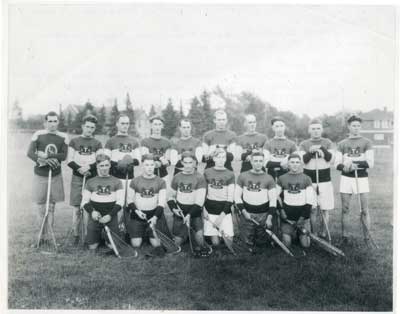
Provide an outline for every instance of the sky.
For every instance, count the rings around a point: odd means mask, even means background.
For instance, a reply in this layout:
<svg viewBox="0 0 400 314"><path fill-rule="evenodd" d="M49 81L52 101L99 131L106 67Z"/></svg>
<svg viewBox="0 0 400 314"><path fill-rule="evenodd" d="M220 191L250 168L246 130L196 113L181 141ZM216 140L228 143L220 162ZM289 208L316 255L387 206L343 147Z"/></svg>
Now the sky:
<svg viewBox="0 0 400 314"><path fill-rule="evenodd" d="M25 115L43 113L51 109L58 110L59 105L82 104L89 100L96 105L111 104L116 97L121 105L128 91L135 108L147 108L152 105L165 105L170 97L176 107L181 103L187 110L191 99L204 89L211 90L219 86L228 94L251 92L280 109L314 117L325 113L332 114L341 110L352 111L387 107L393 111L395 100L395 66L396 62L395 8L387 6L228 5L199 4L195 5L96 4L49 4L45 5L16 3L9 6L8 18L8 101L10 106L17 100Z"/></svg>

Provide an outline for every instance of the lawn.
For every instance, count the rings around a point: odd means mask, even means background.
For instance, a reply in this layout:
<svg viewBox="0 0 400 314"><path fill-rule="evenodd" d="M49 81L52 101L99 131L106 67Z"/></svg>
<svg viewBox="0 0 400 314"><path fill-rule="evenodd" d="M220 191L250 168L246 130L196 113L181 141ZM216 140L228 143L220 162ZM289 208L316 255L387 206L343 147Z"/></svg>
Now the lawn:
<svg viewBox="0 0 400 314"><path fill-rule="evenodd" d="M370 203L372 222L371 230L380 249L371 252L362 242L357 206L354 198L352 205L353 244L341 247L346 254L346 258L332 257L313 245L303 256L301 249L294 249L297 257L291 258L275 247L250 257L235 257L228 254L202 259L189 258L186 246L183 253L159 259L147 259L142 256L132 260L119 260L112 256L93 255L84 250L54 255L44 255L31 248L38 231L36 216L31 205L31 184L33 173L33 163L25 156L31 134L13 134L10 138L8 149L8 263L8 305L10 309L92 309L243 310L392 311L392 301L393 185L392 154L379 154L376 158L376 167L370 171L371 187ZM72 219L71 209L65 202L56 208L56 237L60 241L67 235ZM340 225L340 199L336 194L336 207L332 215L331 230L334 242L338 240ZM69 198L70 170L64 166L64 181L67 201ZM333 171L336 190L338 186L338 172Z"/></svg>

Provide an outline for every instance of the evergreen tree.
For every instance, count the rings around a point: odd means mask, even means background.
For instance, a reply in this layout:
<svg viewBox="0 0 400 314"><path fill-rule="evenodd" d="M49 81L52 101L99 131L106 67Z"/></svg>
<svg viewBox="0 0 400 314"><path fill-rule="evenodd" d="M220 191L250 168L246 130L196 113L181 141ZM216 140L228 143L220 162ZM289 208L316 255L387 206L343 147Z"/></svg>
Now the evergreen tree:
<svg viewBox="0 0 400 314"><path fill-rule="evenodd" d="M73 128L73 124L72 113L70 112L68 112L66 121L67 127L67 131L68 133L72 132Z"/></svg>
<svg viewBox="0 0 400 314"><path fill-rule="evenodd" d="M162 112L162 117L164 120L164 122L163 135L169 138L173 137L175 135L177 128L177 124L179 117L179 112L175 111L173 107L171 98L168 98L168 103L166 107Z"/></svg>
<svg viewBox="0 0 400 314"><path fill-rule="evenodd" d="M111 114L109 125L108 124L110 131L109 133L110 137L115 135L116 133L117 135L117 130L116 123L120 113L118 109L118 103L116 98L115 98L113 107L112 107L110 116Z"/></svg>
<svg viewBox="0 0 400 314"><path fill-rule="evenodd" d="M106 112L104 104L103 104L101 108L99 109L98 114L98 122L96 130L97 135L98 134L103 134L106 123Z"/></svg>
<svg viewBox="0 0 400 314"><path fill-rule="evenodd" d="M214 118L214 114L212 110L211 111L210 95L205 89L200 97L202 103L203 119L204 117L202 129L203 134L207 131L208 131L214 128L214 121L213 123Z"/></svg>
<svg viewBox="0 0 400 314"><path fill-rule="evenodd" d="M183 113L183 108L182 101L180 101L179 117L179 120L181 120L185 118L184 111Z"/></svg>
<svg viewBox="0 0 400 314"><path fill-rule="evenodd" d="M151 105L150 112L149 113L149 117L155 116L156 114L155 106L153 105Z"/></svg>
<svg viewBox="0 0 400 314"><path fill-rule="evenodd" d="M136 136L137 136L135 118L135 113L133 109L131 100L130 99L129 93L127 93L126 100L126 109L124 113L129 117L130 121L129 135L130 134Z"/></svg>
<svg viewBox="0 0 400 314"><path fill-rule="evenodd" d="M188 114L188 118L190 119L192 126L192 135L195 137L202 138L203 134L202 130L203 130L204 117L203 114L203 109L198 98L194 97L191 102L191 106Z"/></svg>
<svg viewBox="0 0 400 314"><path fill-rule="evenodd" d="M59 121L58 130L62 132L67 132L67 127L65 123L65 117L62 109L62 105L60 103L59 108Z"/></svg>

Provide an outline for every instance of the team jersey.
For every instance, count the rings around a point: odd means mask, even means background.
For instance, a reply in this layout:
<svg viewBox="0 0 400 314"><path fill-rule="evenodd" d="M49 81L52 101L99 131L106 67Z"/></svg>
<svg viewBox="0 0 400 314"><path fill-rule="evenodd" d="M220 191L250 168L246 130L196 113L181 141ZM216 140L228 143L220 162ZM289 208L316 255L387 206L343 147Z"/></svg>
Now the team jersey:
<svg viewBox="0 0 400 314"><path fill-rule="evenodd" d="M327 182L331 181L331 176L330 169L333 159L333 154L332 143L329 139L325 138L318 139L308 139L300 143L299 148L299 152L302 156L304 164L304 174L308 175L312 180L313 184L317 182L316 177L316 170L318 167L318 178L319 182ZM316 155L309 152L310 148L314 145L321 146L321 149L324 153L324 157L319 156L317 161Z"/></svg>
<svg viewBox="0 0 400 314"><path fill-rule="evenodd" d="M171 144L169 140L163 137L159 138L147 137L149 138L144 138L141 142L142 147L147 149L149 153L153 154L155 158L156 161L159 161L162 156L166 158L167 158L167 151L171 148ZM163 165L159 168L155 168L154 173L155 174L162 178L168 175L167 169L167 165Z"/></svg>
<svg viewBox="0 0 400 314"><path fill-rule="evenodd" d="M288 172L280 166L280 162L284 159L288 158L290 154L294 153L296 150L296 144L292 141L285 137L281 138L275 137L265 143L264 148L266 152L266 165L267 171L274 179Z"/></svg>
<svg viewBox="0 0 400 314"><path fill-rule="evenodd" d="M236 135L233 131L227 130L211 130L206 132L203 137L203 141L208 147L213 146L217 148L224 148L227 152L227 160L224 167L232 171L232 167L231 163L233 159L233 154L227 150L230 145L235 143ZM211 157L206 161L206 169L214 166L215 164Z"/></svg>
<svg viewBox="0 0 400 314"><path fill-rule="evenodd" d="M253 168L252 167L250 161L246 161L246 157L252 154L253 150L257 150L262 151L265 144L267 140L267 136L263 134L256 132L254 133L246 133L241 135L237 137L237 142L236 144L241 147L243 151L241 155L242 164L240 172L244 172L249 170Z"/></svg>
<svg viewBox="0 0 400 314"><path fill-rule="evenodd" d="M231 212L230 204L228 204L233 202L234 194L234 189L235 177L233 172L227 169L221 169L209 168L204 170L204 175L207 186L207 193L206 200L204 206L207 211L211 214L218 215L223 211L227 214Z"/></svg>
<svg viewBox="0 0 400 314"><path fill-rule="evenodd" d="M372 168L374 163L374 156L371 141L364 137L358 136L360 137L350 137L339 142L337 149L338 153L336 159L337 169L342 171L343 176L351 177L355 177L355 171L347 173L343 172L343 167L338 165L343 164L344 159L349 159L356 164L359 169L357 173L359 177L368 177L367 168Z"/></svg>
<svg viewBox="0 0 400 314"><path fill-rule="evenodd" d="M68 155L68 165L73 171L73 175L82 177L82 175L77 171L80 167L85 166L90 166L90 174L88 178L96 176L96 152L103 147L102 146L101 142L94 138L90 137L79 136L72 139L69 144Z"/></svg>
<svg viewBox="0 0 400 314"><path fill-rule="evenodd" d="M246 210L251 213L260 213L267 212L269 208L269 200L268 191L275 188L275 182L273 178L268 174L264 172L259 173L255 173L251 171L247 171L240 174L237 180L237 185L235 191L235 203L243 203Z"/></svg>
<svg viewBox="0 0 400 314"><path fill-rule="evenodd" d="M149 211L153 211L158 205L164 206L166 201L165 196L166 184L164 180L157 176L151 178L147 178L143 176L140 176L133 179L129 185L128 194L128 204L135 203L136 207L140 210L144 212Z"/></svg>
<svg viewBox="0 0 400 314"><path fill-rule="evenodd" d="M51 133L46 130L39 130L34 133L32 137L30 145L28 149L27 156L31 159L36 163L34 167L34 173L40 176L48 176L50 168L48 165L39 165L37 153L40 151L42 152L46 152L49 158L56 158L60 163L66 159L68 150L67 142L67 138L66 134L59 132ZM55 169L52 169L52 177L61 173L61 165Z"/></svg>
<svg viewBox="0 0 400 314"><path fill-rule="evenodd" d="M134 137L127 135L118 134L108 139L105 145L105 153L110 156L111 162L111 174L116 177L120 179L125 179L127 175L123 172L119 171L117 165L120 160L122 160L125 155L130 155L134 159L136 159L139 163L140 157L139 144L138 140ZM132 179L134 175L133 173L128 173L128 179Z"/></svg>
<svg viewBox="0 0 400 314"><path fill-rule="evenodd" d="M174 174L181 172L183 167L182 163L180 159L183 152L189 152L194 156L195 156L198 162L201 162L202 152L199 153L199 149L200 151L202 147L202 143L199 139L191 137L190 137L186 139L180 138L173 142L171 146L171 163L176 165L175 166L175 172ZM172 161L174 155L176 159L179 159L177 161L173 160Z"/></svg>
<svg viewBox="0 0 400 314"><path fill-rule="evenodd" d="M113 216L117 214L118 210L113 206L117 204L122 207L124 199L124 193L122 184L120 180L112 176L108 176L104 177L96 176L96 177L89 179L86 184L82 197L82 204L90 203L96 211L100 212L101 216L108 215L106 214Z"/></svg>
<svg viewBox="0 0 400 314"><path fill-rule="evenodd" d="M205 193L207 186L204 176L196 171L194 173L188 174L181 172L174 176L172 180L171 185L172 190L176 191L176 200L179 206L184 212L185 214L189 212L192 205L196 204L202 207L204 203L205 199Z"/></svg>
<svg viewBox="0 0 400 314"><path fill-rule="evenodd" d="M311 206L314 202L315 197L314 192L312 185L311 178L303 173L294 173L288 172L278 178L277 183L278 194L283 190L283 207L289 220L298 220L300 216L307 218L309 218L309 211L305 212L307 208Z"/></svg>

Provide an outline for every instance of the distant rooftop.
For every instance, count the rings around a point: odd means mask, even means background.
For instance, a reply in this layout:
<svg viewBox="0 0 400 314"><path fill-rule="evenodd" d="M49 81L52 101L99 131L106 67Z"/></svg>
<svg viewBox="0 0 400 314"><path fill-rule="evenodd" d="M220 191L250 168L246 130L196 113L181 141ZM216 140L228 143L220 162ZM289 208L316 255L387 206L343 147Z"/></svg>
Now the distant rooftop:
<svg viewBox="0 0 400 314"><path fill-rule="evenodd" d="M388 111L385 106L385 108L383 110L379 109L375 109L368 112L362 113L361 116L363 119L364 120L393 120L394 118L394 116L393 111Z"/></svg>

